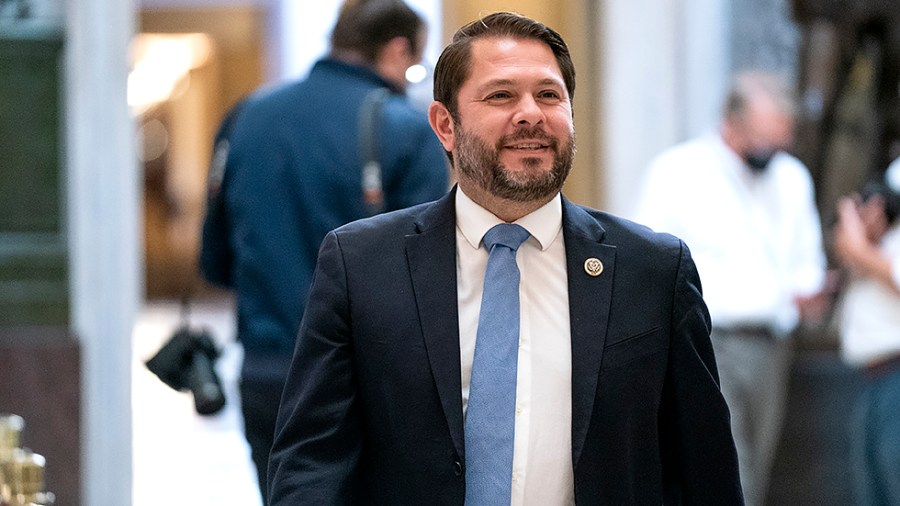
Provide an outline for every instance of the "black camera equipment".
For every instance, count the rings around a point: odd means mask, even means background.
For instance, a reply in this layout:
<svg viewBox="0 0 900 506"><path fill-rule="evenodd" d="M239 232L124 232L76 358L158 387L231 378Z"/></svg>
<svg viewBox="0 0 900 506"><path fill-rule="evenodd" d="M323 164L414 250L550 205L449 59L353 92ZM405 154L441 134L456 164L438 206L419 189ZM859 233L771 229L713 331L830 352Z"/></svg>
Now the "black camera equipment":
<svg viewBox="0 0 900 506"><path fill-rule="evenodd" d="M196 410L200 415L211 415L220 411L225 404L225 398L220 380L214 368L214 364L220 353L208 329L199 329L191 328L188 322L188 302L184 301L182 307L182 323L169 340L146 364L149 370L158 376L166 384L177 391L188 391L192 393Z"/></svg>

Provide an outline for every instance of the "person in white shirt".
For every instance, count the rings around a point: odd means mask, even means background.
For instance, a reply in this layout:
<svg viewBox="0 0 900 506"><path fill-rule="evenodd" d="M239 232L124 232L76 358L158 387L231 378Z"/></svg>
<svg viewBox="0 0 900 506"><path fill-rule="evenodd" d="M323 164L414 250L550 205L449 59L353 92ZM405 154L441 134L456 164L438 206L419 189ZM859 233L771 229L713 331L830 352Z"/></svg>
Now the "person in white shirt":
<svg viewBox="0 0 900 506"><path fill-rule="evenodd" d="M900 505L900 159L889 168L885 183L869 183L860 195L842 199L838 206L839 220L834 231L834 251L850 278L845 291L841 309L841 351L846 362L864 370L865 386L858 401L856 411L851 423L852 445L851 459L856 497L854 505Z"/></svg>
<svg viewBox="0 0 900 506"><path fill-rule="evenodd" d="M736 75L724 105L723 119L719 130L675 146L657 156L649 166L637 207L636 220L653 228L682 238L691 249L697 265L713 325L712 339L720 369L722 389L730 408L745 497L748 505L764 504L772 461L781 429L790 360L789 336L806 312L814 310L826 275L820 223L811 178L803 164L785 151L792 145L794 105L786 84L776 76L751 70Z"/></svg>

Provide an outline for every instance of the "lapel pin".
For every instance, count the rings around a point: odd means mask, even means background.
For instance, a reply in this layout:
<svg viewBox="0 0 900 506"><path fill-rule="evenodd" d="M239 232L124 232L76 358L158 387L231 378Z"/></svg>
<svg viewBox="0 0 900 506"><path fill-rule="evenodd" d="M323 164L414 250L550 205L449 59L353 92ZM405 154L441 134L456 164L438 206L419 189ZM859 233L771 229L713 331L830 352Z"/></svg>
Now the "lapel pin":
<svg viewBox="0 0 900 506"><path fill-rule="evenodd" d="M604 269L604 265L599 259L595 258L588 258L584 264L584 269L587 274L593 277L597 277L602 273Z"/></svg>

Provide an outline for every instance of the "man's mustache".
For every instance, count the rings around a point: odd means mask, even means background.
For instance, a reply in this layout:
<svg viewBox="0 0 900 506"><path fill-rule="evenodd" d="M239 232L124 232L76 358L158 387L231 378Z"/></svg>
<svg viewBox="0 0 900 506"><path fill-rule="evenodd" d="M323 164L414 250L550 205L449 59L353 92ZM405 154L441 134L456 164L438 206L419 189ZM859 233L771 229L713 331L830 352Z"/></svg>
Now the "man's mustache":
<svg viewBox="0 0 900 506"><path fill-rule="evenodd" d="M541 126L536 127L522 127L512 134L502 137L497 144L498 150L504 146L517 141L528 140L539 140L548 144L549 147L555 150L558 144L558 140L557 138L546 133Z"/></svg>

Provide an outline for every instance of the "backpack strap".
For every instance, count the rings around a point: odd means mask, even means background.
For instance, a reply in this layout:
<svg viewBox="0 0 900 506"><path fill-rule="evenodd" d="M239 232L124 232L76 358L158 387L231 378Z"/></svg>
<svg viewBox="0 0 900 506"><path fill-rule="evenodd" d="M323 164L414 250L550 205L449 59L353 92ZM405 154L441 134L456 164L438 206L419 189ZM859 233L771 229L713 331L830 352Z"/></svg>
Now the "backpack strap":
<svg viewBox="0 0 900 506"><path fill-rule="evenodd" d="M359 117L359 135L360 151L362 159L362 189L364 205L369 216L381 213L385 210L385 205L382 178L378 137L382 109L384 104L390 96L390 91L386 88L378 88L367 93L362 104Z"/></svg>

